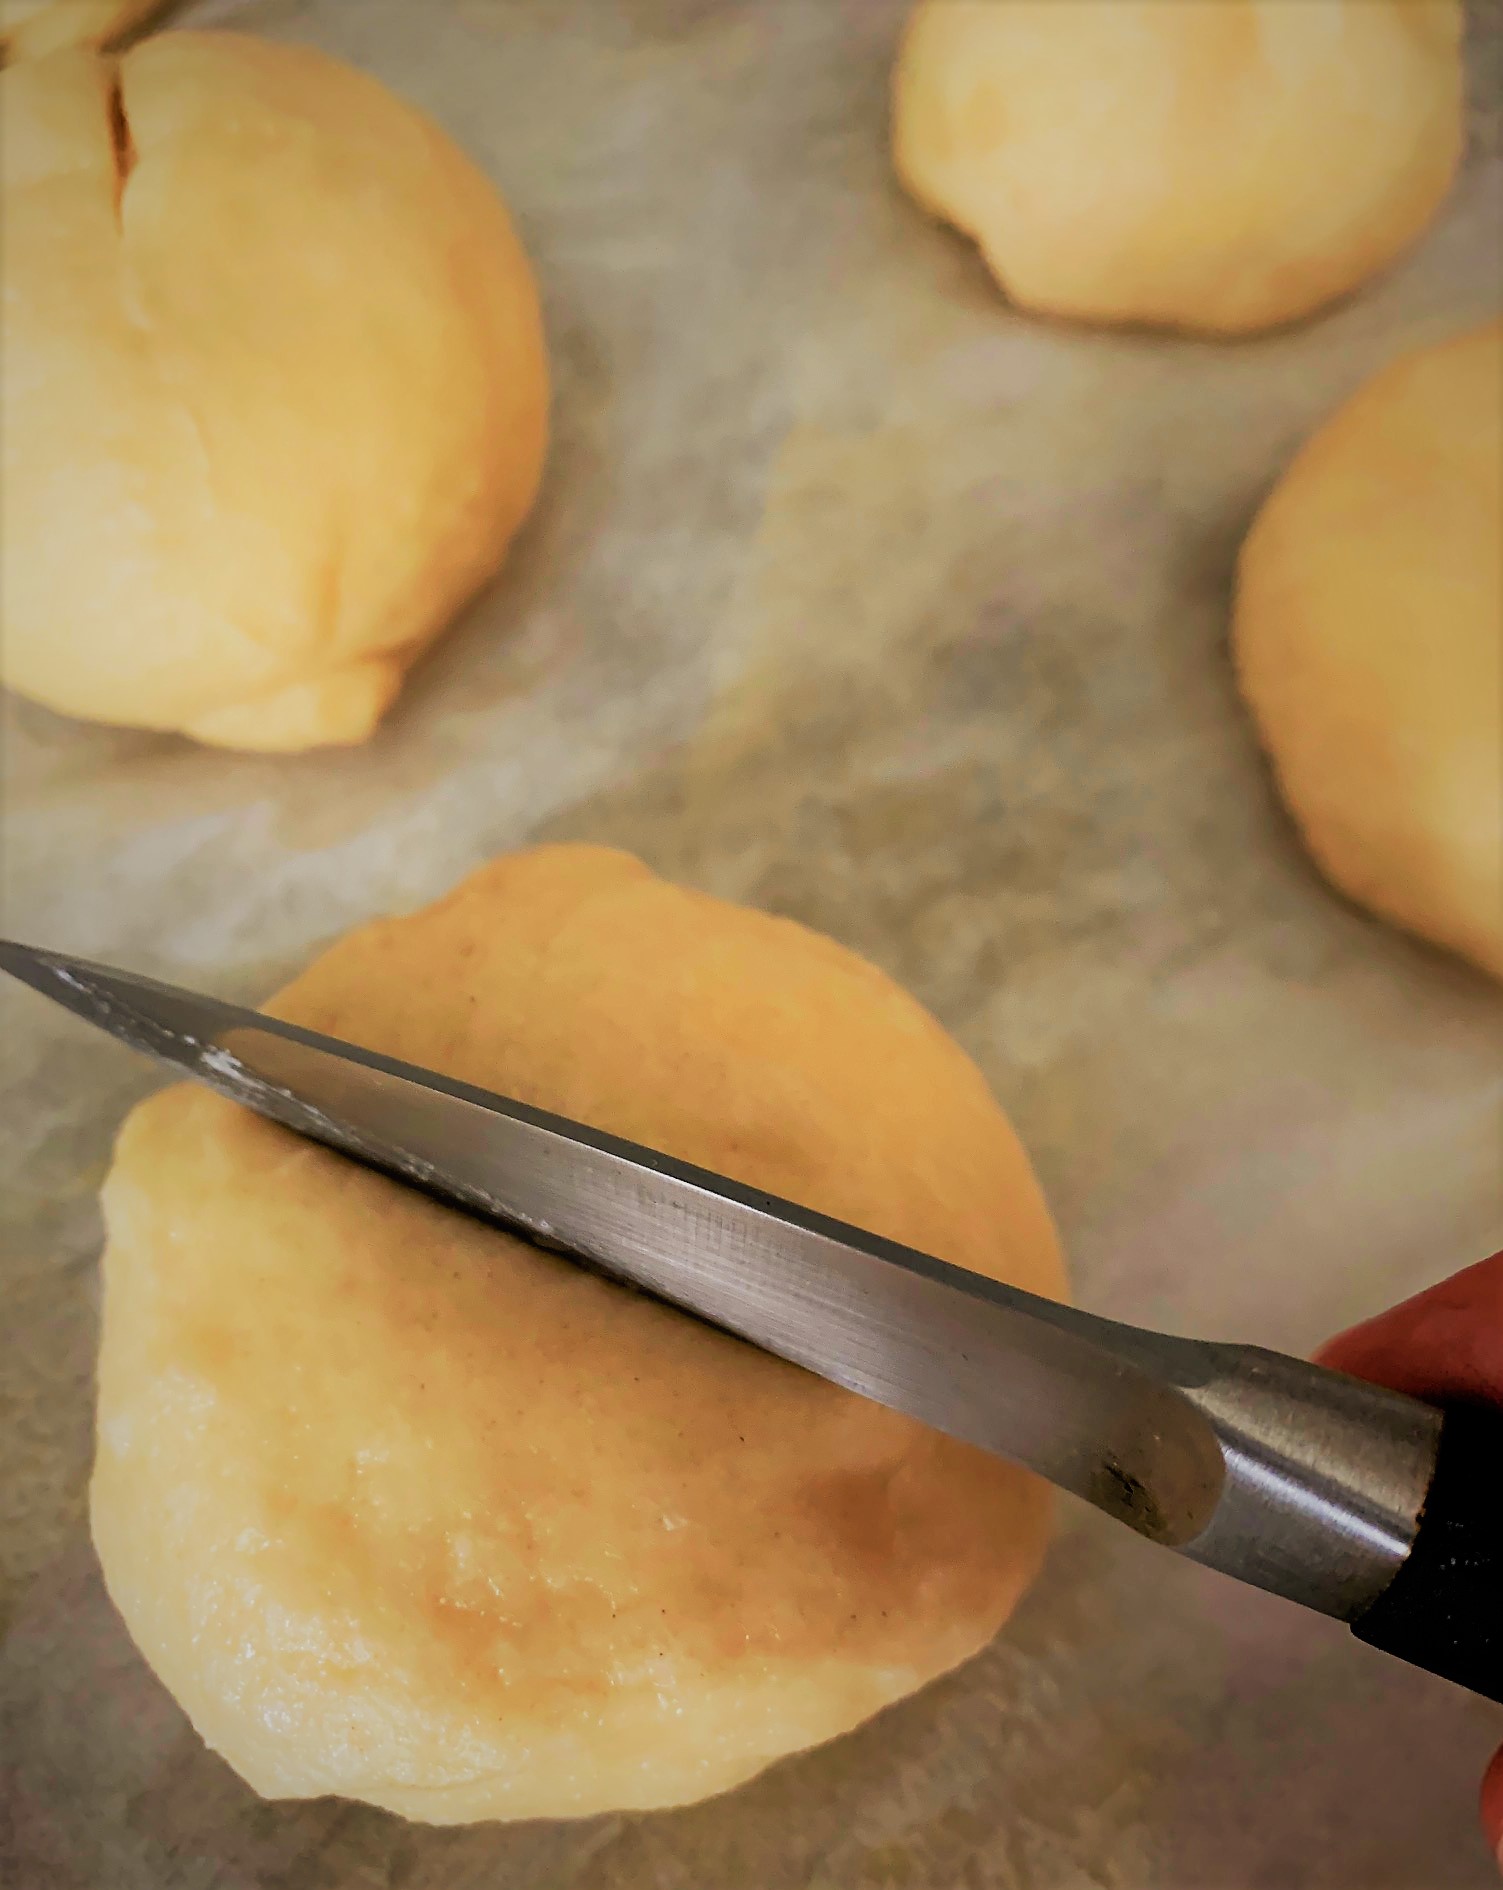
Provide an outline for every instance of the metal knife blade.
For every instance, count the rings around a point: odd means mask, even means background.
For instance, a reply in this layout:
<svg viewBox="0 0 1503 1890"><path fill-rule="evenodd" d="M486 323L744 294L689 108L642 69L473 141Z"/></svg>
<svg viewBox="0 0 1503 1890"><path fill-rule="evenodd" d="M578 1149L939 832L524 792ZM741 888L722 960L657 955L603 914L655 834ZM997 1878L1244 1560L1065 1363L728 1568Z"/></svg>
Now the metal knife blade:
<svg viewBox="0 0 1503 1890"><path fill-rule="evenodd" d="M0 941L0 967L121 1039L292 1129L652 1294L842 1385L1023 1464L1181 1554L1351 1623L1360 1638L1503 1702L1503 1645L1495 1626L1503 1542L1491 1493L1503 1429L1489 1411L1450 1413L1262 1348L1169 1337L1055 1305L619 1138L272 1018L112 969Z"/></svg>
<svg viewBox="0 0 1503 1890"><path fill-rule="evenodd" d="M852 1390L1025 1465L1167 1545L1184 1544L1207 1528L1222 1489L1226 1464L1212 1425L1181 1391L1111 1347L1112 1324L996 1282L581 1124L235 1005L60 954L0 941L0 967L125 1042L265 1116L466 1210L583 1261Z"/></svg>

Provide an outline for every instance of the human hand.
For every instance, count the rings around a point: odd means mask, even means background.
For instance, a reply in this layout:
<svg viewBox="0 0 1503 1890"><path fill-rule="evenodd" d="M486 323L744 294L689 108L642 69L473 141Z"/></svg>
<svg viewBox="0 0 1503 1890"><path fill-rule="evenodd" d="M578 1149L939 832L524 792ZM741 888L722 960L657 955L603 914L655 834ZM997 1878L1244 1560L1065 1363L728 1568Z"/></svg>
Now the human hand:
<svg viewBox="0 0 1503 1890"><path fill-rule="evenodd" d="M1503 1253L1499 1253L1329 1341L1317 1355L1319 1364L1437 1403L1460 1400L1503 1406ZM1500 1748L1484 1778L1481 1804L1484 1827L1503 1870L1503 1752Z"/></svg>

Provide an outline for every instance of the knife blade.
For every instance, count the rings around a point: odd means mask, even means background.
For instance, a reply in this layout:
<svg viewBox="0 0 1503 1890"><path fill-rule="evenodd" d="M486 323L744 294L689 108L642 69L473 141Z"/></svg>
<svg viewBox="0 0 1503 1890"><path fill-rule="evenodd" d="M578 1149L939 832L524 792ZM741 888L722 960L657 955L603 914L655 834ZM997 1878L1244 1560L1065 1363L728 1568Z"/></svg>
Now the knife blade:
<svg viewBox="0 0 1503 1890"><path fill-rule="evenodd" d="M1014 1460L1163 1545L1329 1614L1360 1623L1410 1563L1436 1469L1443 1417L1425 1404L1262 1349L1151 1333L1040 1298L592 1127L270 1016L90 961L0 940L0 968L127 1044L291 1130L633 1287L952 1436ZM1503 1655L1483 1680L1503 1694Z"/></svg>
<svg viewBox="0 0 1503 1890"><path fill-rule="evenodd" d="M803 1208L591 1128L265 1015L99 965L0 943L0 966L118 1038L265 1116L481 1217L565 1254L954 1436L1010 1456L1085 1498L1131 1509L1134 1525L1162 1540L1183 1541L1204 1525L1221 1486L1222 1459L1206 1421L1181 1394L1091 1343L1089 1317L840 1224Z"/></svg>

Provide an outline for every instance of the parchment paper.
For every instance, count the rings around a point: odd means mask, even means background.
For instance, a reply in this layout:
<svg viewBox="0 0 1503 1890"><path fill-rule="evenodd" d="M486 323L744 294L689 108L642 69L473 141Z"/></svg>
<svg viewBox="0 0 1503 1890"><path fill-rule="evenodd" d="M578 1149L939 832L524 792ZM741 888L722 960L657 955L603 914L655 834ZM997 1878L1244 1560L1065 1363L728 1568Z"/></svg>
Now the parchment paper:
<svg viewBox="0 0 1503 1890"><path fill-rule="evenodd" d="M885 91L900 7L881 0L263 0L233 23L340 52L424 104L493 172L512 203L542 279L558 390L547 491L504 576L427 659L383 731L361 751L264 760L7 709L3 917L11 931L253 1002L352 922L425 901L494 851L546 835L615 841L674 876L820 925L903 978L978 1057L1039 1161L1087 1304L1140 1321L1295 1349L1503 1242L1503 1002L1482 978L1350 909L1315 876L1277 807L1234 694L1224 647L1232 557L1256 504L1300 437L1381 361L1484 317L1502 301L1499 15L1472 22L1473 138L1466 174L1436 230L1398 271L1322 321L1239 347L1080 332L1010 313L969 249L900 196L886 162ZM1494 1881L1472 1814L1475 1778L1500 1716L1285 1605L1195 1570L1077 1509L1016 1624L980 1659L851 1736L696 1809L567 1825L430 1831L357 1806L261 1804L203 1749L131 1647L102 1593L84 1530L100 1181L115 1126L154 1073L36 999L6 990L0 1464L1 1880L22 1890L402 1889L845 1890L1130 1890L1462 1890Z"/></svg>

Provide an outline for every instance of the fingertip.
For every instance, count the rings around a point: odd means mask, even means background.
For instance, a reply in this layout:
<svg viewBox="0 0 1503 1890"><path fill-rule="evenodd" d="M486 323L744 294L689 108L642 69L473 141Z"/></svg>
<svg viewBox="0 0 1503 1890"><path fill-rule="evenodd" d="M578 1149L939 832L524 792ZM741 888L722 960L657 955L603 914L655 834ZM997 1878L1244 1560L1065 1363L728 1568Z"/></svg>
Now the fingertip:
<svg viewBox="0 0 1503 1890"><path fill-rule="evenodd" d="M1487 1771L1481 1788L1481 1813L1484 1829L1498 1859L1500 1870L1503 1870L1503 1748L1499 1749Z"/></svg>
<svg viewBox="0 0 1503 1890"><path fill-rule="evenodd" d="M1467 1398L1488 1404L1503 1401L1503 1253L1498 1253L1326 1342L1315 1356L1320 1364L1425 1399Z"/></svg>

